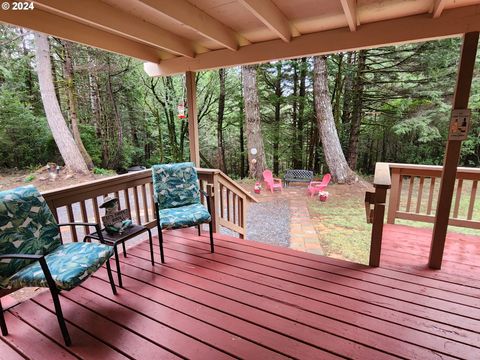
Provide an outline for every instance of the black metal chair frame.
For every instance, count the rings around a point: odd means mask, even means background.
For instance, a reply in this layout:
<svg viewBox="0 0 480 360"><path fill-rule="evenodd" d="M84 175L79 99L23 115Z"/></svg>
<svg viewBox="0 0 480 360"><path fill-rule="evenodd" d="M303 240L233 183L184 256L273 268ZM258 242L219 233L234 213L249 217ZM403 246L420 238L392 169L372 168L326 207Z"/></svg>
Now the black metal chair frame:
<svg viewBox="0 0 480 360"><path fill-rule="evenodd" d="M0 256L0 260L5 259L21 259L38 261L39 262L50 290L55 309L56 315L64 340L66 346L71 346L71 340L65 321L59 299L60 290L57 287L49 269L44 255L18 254L5 254ZM0 300L0 325L3 336L8 336L8 331L3 312L3 308ZM114 295L118 294L117 293L113 279L112 273L109 261L109 259L105 262L107 270L110 284ZM99 230L98 224L90 223L63 223L58 225L59 227L66 226L92 226Z"/></svg>
<svg viewBox="0 0 480 360"><path fill-rule="evenodd" d="M164 263L163 244L163 237L162 230L160 222L160 217L158 203L155 198L155 206L157 226L160 246L161 256L162 263ZM209 223L210 248L212 254L214 252L213 231L213 227L212 223L213 219ZM205 196L207 204L207 210L211 216L211 205L210 196L206 192L199 188L200 193ZM197 224L198 232L198 236L201 236L201 224Z"/></svg>
<svg viewBox="0 0 480 360"><path fill-rule="evenodd" d="M114 253L116 266L118 282L118 286L122 288L123 287L122 276L121 272L117 246L120 242L122 245L124 258L127 258L127 252L125 242L133 237L137 236L143 232L147 231L149 236L149 242L151 257L151 261L152 267L154 264L154 257L152 235L150 229L142 225L134 225L138 228L137 231L132 232L128 232L122 237L120 233L118 239L109 238L105 238L103 234L103 229L98 230L94 233L85 235L84 242L87 238L98 240L102 243L114 247ZM162 260L163 258L163 249L162 251Z"/></svg>

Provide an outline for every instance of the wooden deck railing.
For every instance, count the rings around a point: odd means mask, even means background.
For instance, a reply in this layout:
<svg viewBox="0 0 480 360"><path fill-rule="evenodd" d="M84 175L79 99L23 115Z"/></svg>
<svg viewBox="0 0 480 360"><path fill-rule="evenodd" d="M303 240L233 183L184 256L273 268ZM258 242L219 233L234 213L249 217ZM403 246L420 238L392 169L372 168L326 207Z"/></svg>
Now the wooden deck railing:
<svg viewBox="0 0 480 360"><path fill-rule="evenodd" d="M396 219L400 219L433 223L435 219L440 180L442 172L442 166L435 166L388 163L376 163L374 182L375 192L366 192L365 203L367 222L372 223L370 261L370 266L379 266L382 236L387 195L387 191L390 187L387 218L387 223L394 224ZM477 195L478 182L480 181L480 168L472 168L458 167L456 177L455 196L448 225L480 229L480 214L475 214L475 206Z"/></svg>
<svg viewBox="0 0 480 360"><path fill-rule="evenodd" d="M396 219L401 219L433 223L435 219L439 187L442 170L442 166L433 166L402 164L389 164L391 174L392 184L389 199L389 205L387 219L387 223L394 224ZM450 216L449 225L471 228L480 229L479 213L474 219L474 213L478 183L480 179L480 168L471 168L459 167L457 171L453 205Z"/></svg>
<svg viewBox="0 0 480 360"><path fill-rule="evenodd" d="M59 189L48 191L42 193L52 211L59 222L92 222L101 223L101 216L99 206L105 196L113 195L120 199L121 209L129 209L132 220L136 223L152 228L156 226L154 206L151 169L137 172L126 174ZM222 172L215 169L197 169L201 188L205 190L212 198L212 218L215 233L219 231L219 226L223 226L237 233L241 238L245 236L246 225L245 221L248 202L256 202L257 200ZM71 241L82 240L84 235L92 230L86 227L82 229L71 227ZM202 202L206 205L203 197Z"/></svg>

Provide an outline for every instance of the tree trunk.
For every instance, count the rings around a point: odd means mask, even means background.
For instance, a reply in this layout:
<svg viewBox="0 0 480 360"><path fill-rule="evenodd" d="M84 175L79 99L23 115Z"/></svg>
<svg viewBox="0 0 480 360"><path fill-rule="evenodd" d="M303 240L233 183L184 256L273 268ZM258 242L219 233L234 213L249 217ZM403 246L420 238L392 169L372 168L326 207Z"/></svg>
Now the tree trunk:
<svg viewBox="0 0 480 360"><path fill-rule="evenodd" d="M111 132L111 139L116 139L116 145L115 158L113 164L112 164L114 168L122 168L124 160L123 147L123 129L119 112L114 94L112 80L113 74L111 66L110 57L107 57L107 66L108 72L107 83L106 85L108 98L110 102L111 108L113 112L114 122L114 131Z"/></svg>
<svg viewBox="0 0 480 360"><path fill-rule="evenodd" d="M263 140L261 129L259 106L258 91L256 77L257 66L252 65L242 66L243 95L244 101L246 126L247 144L249 171L249 176L259 179L262 179L262 174L266 167ZM256 154L252 154L252 149L256 150Z"/></svg>
<svg viewBox="0 0 480 360"><path fill-rule="evenodd" d="M296 59L293 60L293 90L292 94L293 98L292 107L292 116L293 138L293 146L291 147L292 153L291 152L292 163L292 167L295 169L301 168L301 162L298 157L299 153L299 150L297 146L298 132L298 126L297 128L298 119L298 63Z"/></svg>
<svg viewBox="0 0 480 360"><path fill-rule="evenodd" d="M282 63L280 60L276 65L277 74L275 80L275 116L274 120L273 149L273 173L278 175L279 171L279 154L280 132L281 111L282 89Z"/></svg>
<svg viewBox="0 0 480 360"><path fill-rule="evenodd" d="M49 44L47 36L39 33L35 33L35 41L37 69L42 100L47 118L48 123L55 141L67 168L75 172L88 173L88 167L81 153L78 148L72 135L65 122L55 92L52 75Z"/></svg>
<svg viewBox="0 0 480 360"><path fill-rule="evenodd" d="M350 130L350 134L348 152L348 163L351 169L356 169L358 154L358 147L362 114L364 84L364 73L366 61L366 50L360 50L358 53L357 71L353 89L353 107Z"/></svg>
<svg viewBox="0 0 480 360"><path fill-rule="evenodd" d="M244 114L244 108L242 103L240 103L239 106L240 110L239 133L240 155L240 176L242 179L246 177L245 155L244 136L244 120L243 122Z"/></svg>
<svg viewBox="0 0 480 360"><path fill-rule="evenodd" d="M331 174L334 181L340 183L348 183L355 180L355 173L349 168L343 152L341 146L335 125L330 98L328 90L328 81L326 63L326 57L322 56L318 56L314 58L314 69L313 76L314 86L315 108L319 132L325 158Z"/></svg>
<svg viewBox="0 0 480 360"><path fill-rule="evenodd" d="M305 99L306 88L307 58L302 58L300 66L300 83L299 87L298 110L298 114L296 136L296 143L295 147L297 152L296 163L295 168L303 168L304 160L303 162L304 152L303 146L304 138L304 123L305 125L304 113L306 98Z"/></svg>
<svg viewBox="0 0 480 360"><path fill-rule="evenodd" d="M223 130L223 126L225 105L225 69L219 69L219 79L220 91L218 103L217 124L217 160L218 168L226 174L225 154L224 147Z"/></svg>
<svg viewBox="0 0 480 360"><path fill-rule="evenodd" d="M61 42L64 48L64 75L66 86L66 90L68 101L68 106L72 133L75 141L89 169L93 169L94 165L92 160L85 147L81 138L80 132L78 127L77 106L75 91L74 69L71 54L71 48L72 46L70 42L62 40Z"/></svg>

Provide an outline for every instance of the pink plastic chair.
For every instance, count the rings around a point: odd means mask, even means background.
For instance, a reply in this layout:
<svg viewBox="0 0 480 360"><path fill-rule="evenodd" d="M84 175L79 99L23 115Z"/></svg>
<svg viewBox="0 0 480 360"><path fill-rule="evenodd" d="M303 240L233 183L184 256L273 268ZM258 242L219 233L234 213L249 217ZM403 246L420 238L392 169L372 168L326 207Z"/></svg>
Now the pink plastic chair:
<svg viewBox="0 0 480 360"><path fill-rule="evenodd" d="M263 177L264 181L266 184L266 190L270 189L270 190L273 194L274 189L280 189L281 192L282 190L282 180L278 178L274 178L272 172L269 170L265 170L263 173Z"/></svg>
<svg viewBox="0 0 480 360"><path fill-rule="evenodd" d="M331 173L330 175L329 173L324 175L322 180L321 182L317 181L311 181L308 186L307 192L313 197L313 195L317 194L325 189L329 183L331 179Z"/></svg>

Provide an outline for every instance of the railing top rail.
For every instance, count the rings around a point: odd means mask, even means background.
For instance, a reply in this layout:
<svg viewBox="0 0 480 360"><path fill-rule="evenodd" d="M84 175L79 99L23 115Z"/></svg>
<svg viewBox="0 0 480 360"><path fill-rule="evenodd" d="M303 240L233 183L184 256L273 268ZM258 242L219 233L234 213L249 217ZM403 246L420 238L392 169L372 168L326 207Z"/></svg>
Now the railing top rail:
<svg viewBox="0 0 480 360"><path fill-rule="evenodd" d="M42 195L50 198L51 199L60 198L72 192L80 193L95 189L112 187L113 186L119 184L127 183L146 178L151 177L151 169L136 172L119 175L91 181L79 184L69 186L61 188L50 190L42 192Z"/></svg>
<svg viewBox="0 0 480 360"><path fill-rule="evenodd" d="M42 195L46 197L50 200L58 199L69 195L73 192L79 194L93 191L98 192L104 188L106 189L114 187L121 184L128 184L132 182L138 182L139 180L151 178L151 169L147 169L136 172L119 175L91 181L84 183L42 192ZM242 192L247 197L249 201L256 202L259 201L247 191L237 184L229 177L218 169L213 169L197 168L198 175L220 175L227 183L238 191Z"/></svg>
<svg viewBox="0 0 480 360"><path fill-rule="evenodd" d="M421 170L425 170L442 171L443 167L444 166L438 165L420 165L414 164L394 163L387 163L390 169L404 169ZM464 167L458 167L456 172L467 173L480 173L480 168Z"/></svg>
<svg viewBox="0 0 480 360"><path fill-rule="evenodd" d="M375 168L374 180L373 183L375 187L383 187L390 188L391 184L391 180L389 163L387 163L377 162Z"/></svg>

